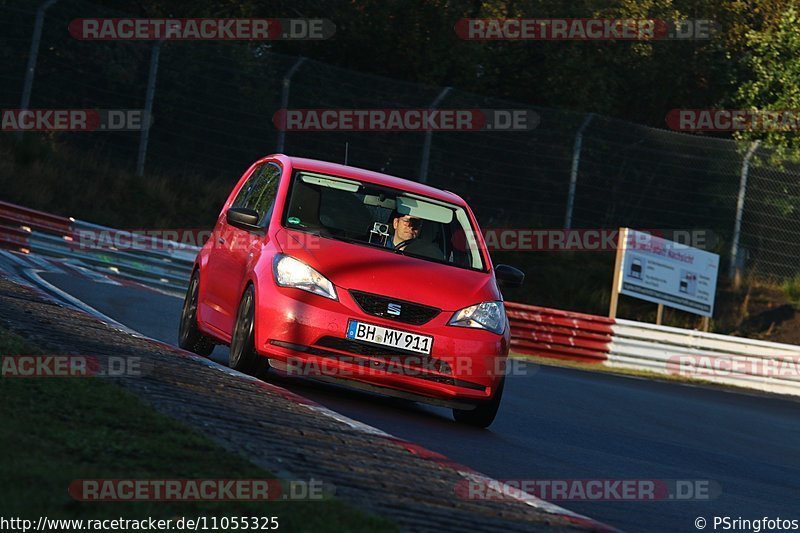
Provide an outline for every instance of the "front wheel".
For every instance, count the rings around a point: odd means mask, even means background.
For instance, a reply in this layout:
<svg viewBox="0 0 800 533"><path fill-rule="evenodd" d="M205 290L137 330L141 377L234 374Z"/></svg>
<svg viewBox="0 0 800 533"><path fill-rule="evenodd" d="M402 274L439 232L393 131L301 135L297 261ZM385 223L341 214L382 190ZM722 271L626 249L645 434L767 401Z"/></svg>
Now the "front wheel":
<svg viewBox="0 0 800 533"><path fill-rule="evenodd" d="M269 367L267 359L259 355L255 348L254 326L255 322L255 302L253 286L249 286L241 299L233 331L229 354L229 367L249 375L258 376L264 373Z"/></svg>
<svg viewBox="0 0 800 533"><path fill-rule="evenodd" d="M196 269L192 275L186 294L182 312L179 330L179 346L184 349L205 357L208 357L213 351L215 345L213 341L199 330L197 323L197 314L199 287L199 274Z"/></svg>
<svg viewBox="0 0 800 533"><path fill-rule="evenodd" d="M504 388L505 376L503 376L495 394L492 399L478 405L472 410L453 409L453 417L458 422L477 427L485 428L492 424L497 414Z"/></svg>

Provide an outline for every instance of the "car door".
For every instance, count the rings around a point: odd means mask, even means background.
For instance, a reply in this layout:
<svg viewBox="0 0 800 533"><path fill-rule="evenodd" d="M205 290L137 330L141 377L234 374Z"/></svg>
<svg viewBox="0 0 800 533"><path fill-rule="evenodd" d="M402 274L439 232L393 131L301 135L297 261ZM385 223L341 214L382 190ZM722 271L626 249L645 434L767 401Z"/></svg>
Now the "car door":
<svg viewBox="0 0 800 533"><path fill-rule="evenodd" d="M258 212L261 231L249 231L229 225L223 213L212 238L217 239L215 250L209 255L206 271L207 288L206 292L208 305L207 323L228 338L231 333L241 295L241 289L250 267L268 236L266 230L270 219L281 176L281 167L273 162L265 162L255 169L240 190L230 207L251 209Z"/></svg>

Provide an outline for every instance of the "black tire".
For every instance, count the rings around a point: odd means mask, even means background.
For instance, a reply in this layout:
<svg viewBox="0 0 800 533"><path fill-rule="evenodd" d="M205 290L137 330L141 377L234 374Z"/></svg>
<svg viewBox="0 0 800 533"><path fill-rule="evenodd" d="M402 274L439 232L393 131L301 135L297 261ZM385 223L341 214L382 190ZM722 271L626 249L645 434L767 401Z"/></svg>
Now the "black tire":
<svg viewBox="0 0 800 533"><path fill-rule="evenodd" d="M229 367L249 375L261 376L268 370L269 366L267 359L259 355L255 348L254 326L255 322L255 301L254 290L252 286L248 286L240 302L233 330L229 354Z"/></svg>
<svg viewBox="0 0 800 533"><path fill-rule="evenodd" d="M472 410L453 409L453 417L457 422L481 428L485 428L492 424L496 416L502 397L505 381L504 375L497 390L492 399L478 405Z"/></svg>
<svg viewBox="0 0 800 533"><path fill-rule="evenodd" d="M199 274L196 269L192 274L185 298L179 328L179 346L184 349L205 357L208 357L214 349L215 345L212 339L203 334L199 329L197 323L197 312L199 285Z"/></svg>

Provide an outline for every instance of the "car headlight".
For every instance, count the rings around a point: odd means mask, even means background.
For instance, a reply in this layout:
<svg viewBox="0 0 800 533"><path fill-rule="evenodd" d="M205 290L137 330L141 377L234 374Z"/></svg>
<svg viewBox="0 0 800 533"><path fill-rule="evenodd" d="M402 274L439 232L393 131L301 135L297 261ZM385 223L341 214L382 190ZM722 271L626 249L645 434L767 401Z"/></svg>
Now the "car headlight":
<svg viewBox="0 0 800 533"><path fill-rule="evenodd" d="M301 261L290 256L277 254L273 262L273 272L275 281L279 286L296 288L326 297L334 300L338 300L335 288L331 281L317 271Z"/></svg>
<svg viewBox="0 0 800 533"><path fill-rule="evenodd" d="M506 317L502 301L490 301L474 305L460 310L456 312L448 323L450 325L463 327L485 329L501 335L505 328Z"/></svg>

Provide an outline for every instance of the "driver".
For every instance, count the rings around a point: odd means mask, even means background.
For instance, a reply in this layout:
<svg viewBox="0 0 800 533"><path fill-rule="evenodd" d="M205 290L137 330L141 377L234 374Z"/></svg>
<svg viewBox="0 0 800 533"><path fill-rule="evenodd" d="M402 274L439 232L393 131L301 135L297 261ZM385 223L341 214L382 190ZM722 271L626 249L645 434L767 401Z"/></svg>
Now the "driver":
<svg viewBox="0 0 800 533"><path fill-rule="evenodd" d="M394 232L392 238L387 240L386 247L390 248L394 248L399 244L405 241L409 241L418 238L422 227L422 219L408 215L394 218L393 223Z"/></svg>

